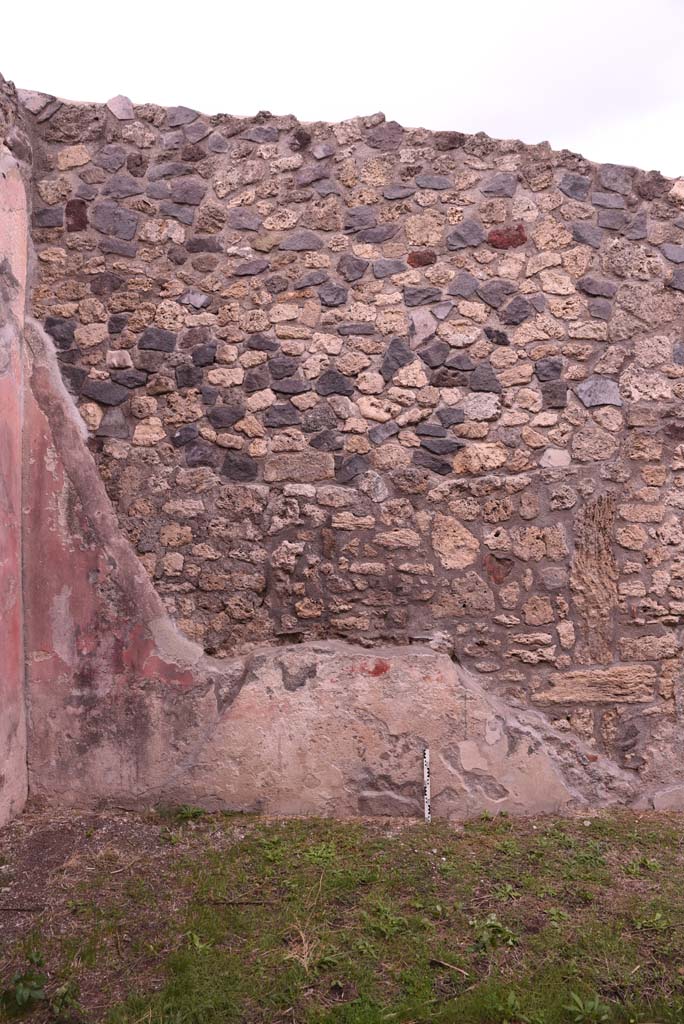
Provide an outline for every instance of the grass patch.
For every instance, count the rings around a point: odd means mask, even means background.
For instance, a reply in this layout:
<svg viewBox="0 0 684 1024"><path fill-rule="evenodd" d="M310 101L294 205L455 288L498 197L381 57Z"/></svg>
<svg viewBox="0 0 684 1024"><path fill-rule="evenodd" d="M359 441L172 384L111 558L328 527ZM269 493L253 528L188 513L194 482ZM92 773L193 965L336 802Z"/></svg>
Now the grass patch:
<svg viewBox="0 0 684 1024"><path fill-rule="evenodd" d="M576 820L483 818L459 826L379 821L266 820L183 807L148 816L88 816L71 823L73 847L43 880L29 878L38 912L26 915L0 947L1 1018L121 1024L293 1024L613 1024L684 1024L684 819L675 815L612 814ZM28 879L21 846L21 822L0 834L0 852L11 866L15 887ZM33 831L34 846L40 847L40 823ZM9 886L8 904L21 892Z"/></svg>

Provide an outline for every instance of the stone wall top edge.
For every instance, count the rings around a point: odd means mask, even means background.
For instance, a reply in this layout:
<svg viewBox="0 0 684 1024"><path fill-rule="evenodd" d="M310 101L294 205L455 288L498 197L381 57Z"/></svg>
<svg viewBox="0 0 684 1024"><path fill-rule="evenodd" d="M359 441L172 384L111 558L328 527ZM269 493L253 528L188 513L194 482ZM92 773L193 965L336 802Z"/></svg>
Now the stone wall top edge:
<svg viewBox="0 0 684 1024"><path fill-rule="evenodd" d="M136 119L152 121L163 112L192 109L197 117L207 119L216 127L243 122L245 129L253 125L274 124L284 130L297 127L308 128L317 127L333 129L340 126L357 124L365 130L384 123L395 125L408 135L408 145L426 145L441 148L438 144L439 136L460 136L462 140L456 148L467 148L468 142L492 147L487 155L502 155L524 152L542 154L559 163L578 160L588 169L604 166L623 166L630 170L646 173L660 173L657 168L648 168L631 164L619 164L615 161L597 161L573 150L553 148L548 141L528 142L513 138L506 139L489 136L486 132L469 133L460 131L456 128L431 129L418 126L402 125L380 112L359 115L338 121L316 120L309 121L300 119L294 113L275 114L270 111L235 114L223 112L209 113L185 107L152 103L133 103L126 97L115 97L129 103ZM50 103L99 111L105 109L112 100L102 102L75 100L17 87L16 94L20 108L40 123L40 115ZM679 176L662 175L663 179L674 182L684 175ZM0 74L0 83L5 81ZM14 89L13 83L9 82L9 86Z"/></svg>

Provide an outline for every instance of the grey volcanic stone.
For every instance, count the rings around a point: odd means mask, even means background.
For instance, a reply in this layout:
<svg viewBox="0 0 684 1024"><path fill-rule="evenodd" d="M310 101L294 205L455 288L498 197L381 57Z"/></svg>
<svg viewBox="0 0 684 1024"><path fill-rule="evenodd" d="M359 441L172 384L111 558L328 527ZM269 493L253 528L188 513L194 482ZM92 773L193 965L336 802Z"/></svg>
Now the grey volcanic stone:
<svg viewBox="0 0 684 1024"><path fill-rule="evenodd" d="M458 296L465 298L469 298L474 294L481 282L473 275L467 271L460 271L448 285L447 292L449 295Z"/></svg>
<svg viewBox="0 0 684 1024"><path fill-rule="evenodd" d="M472 391L497 393L501 393L502 386L490 364L486 363L482 363L475 368L470 377L469 385Z"/></svg>
<svg viewBox="0 0 684 1024"><path fill-rule="evenodd" d="M328 369L321 374L316 383L316 390L319 395L325 396L335 394L350 396L354 393L354 389L353 382L347 377L335 369Z"/></svg>
<svg viewBox="0 0 684 1024"><path fill-rule="evenodd" d="M272 143L277 142L279 137L278 129L274 126L264 125L255 125L245 130L241 135L242 138L259 144Z"/></svg>
<svg viewBox="0 0 684 1024"><path fill-rule="evenodd" d="M406 264L403 260L395 259L381 259L373 262L372 268L374 276L378 279L382 279L402 273L408 269Z"/></svg>
<svg viewBox="0 0 684 1024"><path fill-rule="evenodd" d="M207 366L214 363L217 348L216 344L210 343L195 347L192 351L191 357L194 364L199 367Z"/></svg>
<svg viewBox="0 0 684 1024"><path fill-rule="evenodd" d="M448 427L461 424L465 421L465 414L463 409L456 407L445 407L437 411L437 416L444 427Z"/></svg>
<svg viewBox="0 0 684 1024"><path fill-rule="evenodd" d="M76 322L75 320L49 316L45 320L44 324L46 332L52 337L56 345L61 349L69 349L74 342Z"/></svg>
<svg viewBox="0 0 684 1024"><path fill-rule="evenodd" d="M549 356L535 362L535 374L539 381L546 381L558 379L560 378L563 366L562 358L558 356Z"/></svg>
<svg viewBox="0 0 684 1024"><path fill-rule="evenodd" d="M349 233L353 233L362 229L375 226L377 220L376 213L372 207L368 206L357 206L347 210L345 213L344 230Z"/></svg>
<svg viewBox="0 0 684 1024"><path fill-rule="evenodd" d="M285 377L285 378L274 380L271 386L273 391L280 394L293 395L302 394L312 390L312 383L295 377Z"/></svg>
<svg viewBox="0 0 684 1024"><path fill-rule="evenodd" d="M188 124L195 120L199 117L199 112L185 106L169 107L167 113L167 125L172 128Z"/></svg>
<svg viewBox="0 0 684 1024"><path fill-rule="evenodd" d="M465 219L458 225L454 229L447 237L447 245L448 249L453 251L481 244L485 238L485 233L483 227L479 222L469 219Z"/></svg>
<svg viewBox="0 0 684 1024"><path fill-rule="evenodd" d="M388 347L383 358L380 368L380 373L386 381L390 380L398 369L412 362L415 357L414 353L405 341L399 338L393 338Z"/></svg>
<svg viewBox="0 0 684 1024"><path fill-rule="evenodd" d="M684 245L680 245L671 243L665 243L661 246L661 250L664 256L671 262L678 264L684 263Z"/></svg>
<svg viewBox="0 0 684 1024"><path fill-rule="evenodd" d="M118 120L133 120L135 117L135 112L131 100L127 97L123 95L118 95L107 101L106 106L112 114Z"/></svg>
<svg viewBox="0 0 684 1024"><path fill-rule="evenodd" d="M148 375L145 371L132 368L112 371L111 377L113 381L127 388L132 389L144 386L147 381Z"/></svg>
<svg viewBox="0 0 684 1024"><path fill-rule="evenodd" d="M374 227L370 227L362 230L358 233L359 240L366 243L380 244L394 237L398 231L397 225L393 224L382 224Z"/></svg>
<svg viewBox="0 0 684 1024"><path fill-rule="evenodd" d="M452 470L452 462L446 461L431 453L419 449L414 452L412 459L413 463L440 475L448 475Z"/></svg>
<svg viewBox="0 0 684 1024"><path fill-rule="evenodd" d="M108 380L101 380L93 379L88 377L85 380L81 389L82 396L89 398L101 404L111 406L121 405L130 395L129 389L121 385Z"/></svg>
<svg viewBox="0 0 684 1024"><path fill-rule="evenodd" d="M105 184L102 190L102 194L118 198L125 198L143 193L145 189L144 183L139 179L134 178L126 174L113 175Z"/></svg>
<svg viewBox="0 0 684 1024"><path fill-rule="evenodd" d="M241 452L237 452L229 451L226 455L223 463L221 467L221 473L229 479L241 482L248 482L256 479L258 471L258 466L256 461L248 455Z"/></svg>
<svg viewBox="0 0 684 1024"><path fill-rule="evenodd" d="M624 231L625 237L631 240L641 240L647 238L648 218L645 210L637 213L629 225Z"/></svg>
<svg viewBox="0 0 684 1024"><path fill-rule="evenodd" d="M621 209L625 207L625 201L623 197L614 193L606 192L592 192L591 197L592 205L604 208Z"/></svg>
<svg viewBox="0 0 684 1024"><path fill-rule="evenodd" d="M504 172L496 174L480 188L485 195L500 197L513 197L517 188L518 180L515 174Z"/></svg>
<svg viewBox="0 0 684 1024"><path fill-rule="evenodd" d="M542 395L545 408L563 408L567 406L567 383L562 380L553 380L541 383L540 387Z"/></svg>
<svg viewBox="0 0 684 1024"><path fill-rule="evenodd" d="M186 248L189 253L212 252L221 252L223 247L221 239L214 236L199 237L187 239ZM181 206L179 209L183 209Z"/></svg>
<svg viewBox="0 0 684 1024"><path fill-rule="evenodd" d="M601 298L593 298L588 303L588 308L591 316L605 320L610 320L612 313L612 305L609 300Z"/></svg>
<svg viewBox="0 0 684 1024"><path fill-rule="evenodd" d="M607 190L617 192L628 196L632 189L632 171L628 168L616 165L606 164L599 166L598 173L598 179L601 185Z"/></svg>
<svg viewBox="0 0 684 1024"><path fill-rule="evenodd" d="M614 282L604 279L592 274L588 274L578 280L578 287L588 295L610 298L614 297L617 291L617 286Z"/></svg>
<svg viewBox="0 0 684 1024"><path fill-rule="evenodd" d="M284 404L276 404L266 409L264 415L264 424L269 427L278 428L298 425L301 421L301 417L295 407L288 403Z"/></svg>
<svg viewBox="0 0 684 1024"><path fill-rule="evenodd" d="M404 137L404 130L401 125L394 121L384 122L368 131L366 137L366 141L369 146L383 151L389 151L398 149L402 142Z"/></svg>
<svg viewBox="0 0 684 1024"><path fill-rule="evenodd" d="M190 225L194 223L195 209L189 206L178 204L169 201L165 201L160 204L160 211L163 215L171 217L178 220L186 225Z"/></svg>
<svg viewBox="0 0 684 1024"><path fill-rule="evenodd" d="M335 152L335 147L332 142L326 141L317 143L311 147L311 154L315 159L320 160L332 156Z"/></svg>
<svg viewBox="0 0 684 1024"><path fill-rule="evenodd" d="M337 267L338 271L344 279L350 283L360 279L364 274L369 265L370 261L346 254L339 259Z"/></svg>
<svg viewBox="0 0 684 1024"><path fill-rule="evenodd" d="M207 149L212 153L223 153L227 152L229 145L226 139L222 135L217 132L212 132L206 141Z"/></svg>
<svg viewBox="0 0 684 1024"><path fill-rule="evenodd" d="M163 162L156 164L150 167L148 173L148 178L152 181L157 181L161 179L177 177L182 176L189 173L189 166L180 161Z"/></svg>
<svg viewBox="0 0 684 1024"><path fill-rule="evenodd" d="M307 230L302 230L291 234L281 241L279 248L285 251L317 251L323 249L323 242L314 232Z"/></svg>
<svg viewBox="0 0 684 1024"><path fill-rule="evenodd" d="M517 325L523 322L527 319L534 313L534 309L528 300L521 295L517 295L499 314L501 320L504 324Z"/></svg>
<svg viewBox="0 0 684 1024"><path fill-rule="evenodd" d="M577 174L569 172L563 175L559 184L559 189L570 198L582 201L586 200L589 194L591 184L591 180L587 177Z"/></svg>
<svg viewBox="0 0 684 1024"><path fill-rule="evenodd" d="M33 225L38 228L47 228L62 227L64 222L64 206L55 206L34 210L32 217Z"/></svg>
<svg viewBox="0 0 684 1024"><path fill-rule="evenodd" d="M327 165L318 163L302 167L295 175L295 184L301 188L329 177L329 171Z"/></svg>
<svg viewBox="0 0 684 1024"><path fill-rule="evenodd" d="M188 467L205 466L215 466L219 460L221 456L220 450L208 442L201 440L187 444L184 450L185 462Z"/></svg>
<svg viewBox="0 0 684 1024"><path fill-rule="evenodd" d="M391 420L380 424L371 428L368 433L369 440L376 445L382 444L391 437L399 433L399 426Z"/></svg>
<svg viewBox="0 0 684 1024"><path fill-rule="evenodd" d="M495 345L504 346L510 345L510 340L506 332L493 328L485 327L484 332L488 340Z"/></svg>
<svg viewBox="0 0 684 1024"><path fill-rule="evenodd" d="M200 120L198 120L188 125L184 126L183 133L186 140L194 145L207 137L212 131L211 126Z"/></svg>
<svg viewBox="0 0 684 1024"><path fill-rule="evenodd" d="M170 438L172 445L177 448L182 447L198 438L198 428L196 424L191 424L185 424L173 433Z"/></svg>
<svg viewBox="0 0 684 1024"><path fill-rule="evenodd" d="M420 188L436 190L445 190L453 187L453 183L452 179L444 175L428 174L420 174L415 179L416 183Z"/></svg>
<svg viewBox="0 0 684 1024"><path fill-rule="evenodd" d="M448 344L440 340L436 340L417 350L417 354L431 369L435 369L443 365L451 350Z"/></svg>
<svg viewBox="0 0 684 1024"><path fill-rule="evenodd" d="M289 377L295 374L299 366L299 360L295 357L280 355L269 359L268 366L270 372L275 381Z"/></svg>
<svg viewBox="0 0 684 1024"><path fill-rule="evenodd" d="M452 438L447 438L436 437L432 438L426 438L421 440L421 446L430 452L437 455L445 455L453 453L463 446L463 442Z"/></svg>
<svg viewBox="0 0 684 1024"><path fill-rule="evenodd" d="M126 158L126 151L121 145L114 143L107 144L96 154L91 158L93 163L110 172L115 172L121 168L125 162Z"/></svg>
<svg viewBox="0 0 684 1024"><path fill-rule="evenodd" d="M599 211L597 220L599 227L606 228L610 230L621 231L626 228L630 221L630 215L624 210L607 209Z"/></svg>
<svg viewBox="0 0 684 1024"><path fill-rule="evenodd" d="M600 376L593 376L578 384L575 389L576 393L584 405L589 408L598 406L607 405L621 407L623 403L620 396L617 382L608 378Z"/></svg>
<svg viewBox="0 0 684 1024"><path fill-rule="evenodd" d="M579 221L572 224L572 232L574 240L598 249L601 244L603 236L603 232L601 228L586 222Z"/></svg>
<svg viewBox="0 0 684 1024"><path fill-rule="evenodd" d="M207 190L207 186L200 178L188 177L172 181L171 186L171 198L175 203L196 206L200 204L205 195Z"/></svg>
<svg viewBox="0 0 684 1024"><path fill-rule="evenodd" d="M208 412L208 419L212 426L217 429L223 429L231 426L243 417L244 413L244 407L240 404L225 404L221 405L216 405Z"/></svg>
<svg viewBox="0 0 684 1024"><path fill-rule="evenodd" d="M234 269L232 273L236 276L254 276L264 272L270 268L270 264L268 260L258 258L238 264Z"/></svg>
<svg viewBox="0 0 684 1024"><path fill-rule="evenodd" d="M245 207L237 207L229 210L226 220L227 226L238 230L258 231L262 223L262 218L252 209Z"/></svg>
<svg viewBox="0 0 684 1024"><path fill-rule="evenodd" d="M347 483L362 473L366 472L369 467L368 460L363 456L359 455L355 455L336 466L335 476L339 483Z"/></svg>
<svg viewBox="0 0 684 1024"><path fill-rule="evenodd" d="M674 271L668 285L675 290L684 291L684 268L682 269L678 269Z"/></svg>
<svg viewBox="0 0 684 1024"><path fill-rule="evenodd" d="M344 437L339 431L328 429L312 437L310 441L310 446L318 450L331 452L341 450L344 446Z"/></svg>
<svg viewBox="0 0 684 1024"><path fill-rule="evenodd" d="M404 298L405 304L409 307L413 307L439 301L441 297L441 292L438 288L426 287L408 287L404 289Z"/></svg>
<svg viewBox="0 0 684 1024"><path fill-rule="evenodd" d="M494 278L479 284L477 291L477 295L486 303L492 307L497 309L502 306L505 301L518 291L518 287L515 282L504 278Z"/></svg>
<svg viewBox="0 0 684 1024"><path fill-rule="evenodd" d="M174 351L176 344L176 334L168 330L154 326L150 326L144 330L139 340L138 345L139 349L144 349L167 352Z"/></svg>
<svg viewBox="0 0 684 1024"><path fill-rule="evenodd" d="M414 187L401 184L393 184L385 187L383 191L383 197L388 200L398 200L410 197L417 191Z"/></svg>
<svg viewBox="0 0 684 1024"><path fill-rule="evenodd" d="M415 428L415 433L421 437L446 437L446 428L440 424L429 422L421 422Z"/></svg>
<svg viewBox="0 0 684 1024"><path fill-rule="evenodd" d="M127 209L111 201L104 201L93 205L91 223L101 234L111 235L124 240L131 240L134 236L137 228L139 217L138 213Z"/></svg>
<svg viewBox="0 0 684 1024"><path fill-rule="evenodd" d="M132 258L136 256L137 252L137 245L134 243L115 238L102 238L99 243L99 247L102 252L109 253Z"/></svg>
<svg viewBox="0 0 684 1024"><path fill-rule="evenodd" d="M293 282L293 290L301 290L317 286L323 284L328 280L329 276L327 272L322 270L313 270L306 273L301 277Z"/></svg>
<svg viewBox="0 0 684 1024"><path fill-rule="evenodd" d="M334 283L329 283L319 288L318 295L322 304L328 307L337 307L342 305L347 301L348 291L345 287Z"/></svg>

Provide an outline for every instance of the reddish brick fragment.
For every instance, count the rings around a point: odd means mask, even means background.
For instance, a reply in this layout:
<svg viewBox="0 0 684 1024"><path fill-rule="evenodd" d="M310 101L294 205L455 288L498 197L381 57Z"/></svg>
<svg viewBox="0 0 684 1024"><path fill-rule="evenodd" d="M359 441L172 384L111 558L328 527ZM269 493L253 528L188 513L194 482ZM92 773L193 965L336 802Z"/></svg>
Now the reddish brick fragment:
<svg viewBox="0 0 684 1024"><path fill-rule="evenodd" d="M412 251L407 258L408 263L412 268L428 266L434 264L437 258L435 252L427 249Z"/></svg>
<svg viewBox="0 0 684 1024"><path fill-rule="evenodd" d="M487 236L487 240L494 248L501 249L508 249L518 247L524 245L527 240L525 230L522 224L519 224L514 227L496 228L491 229Z"/></svg>

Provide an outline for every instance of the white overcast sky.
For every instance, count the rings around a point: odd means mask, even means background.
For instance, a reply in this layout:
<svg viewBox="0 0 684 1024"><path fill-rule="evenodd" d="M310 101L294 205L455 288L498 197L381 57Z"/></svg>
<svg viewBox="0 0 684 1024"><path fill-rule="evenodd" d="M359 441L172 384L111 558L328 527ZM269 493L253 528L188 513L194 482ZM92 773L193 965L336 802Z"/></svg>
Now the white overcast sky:
<svg viewBox="0 0 684 1024"><path fill-rule="evenodd" d="M569 148L595 160L630 164L676 176L684 175L684 0L341 0L163 0L87 0L5 0L1 17L0 72L17 85L77 100L103 101L120 92L134 101L189 105L208 113L252 114L264 109L280 114L293 113L302 120L338 120L379 111L407 126L477 132L534 143L547 139L555 148Z"/></svg>

